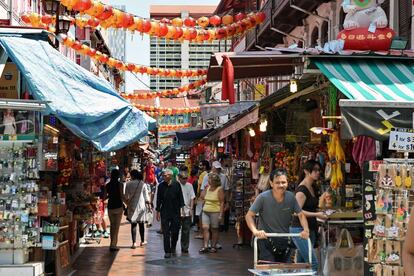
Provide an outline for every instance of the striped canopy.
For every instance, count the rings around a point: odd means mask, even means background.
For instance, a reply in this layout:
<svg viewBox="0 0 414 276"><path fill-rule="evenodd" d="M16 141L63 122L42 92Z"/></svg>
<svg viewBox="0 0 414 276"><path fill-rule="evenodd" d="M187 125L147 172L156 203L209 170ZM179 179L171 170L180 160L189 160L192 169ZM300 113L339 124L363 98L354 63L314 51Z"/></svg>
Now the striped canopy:
<svg viewBox="0 0 414 276"><path fill-rule="evenodd" d="M333 60L328 58L326 59L319 59L314 62L324 75L328 77L331 82L347 97L354 100L396 101L403 102L414 101L414 62L406 62L402 60L363 58L341 58Z"/></svg>

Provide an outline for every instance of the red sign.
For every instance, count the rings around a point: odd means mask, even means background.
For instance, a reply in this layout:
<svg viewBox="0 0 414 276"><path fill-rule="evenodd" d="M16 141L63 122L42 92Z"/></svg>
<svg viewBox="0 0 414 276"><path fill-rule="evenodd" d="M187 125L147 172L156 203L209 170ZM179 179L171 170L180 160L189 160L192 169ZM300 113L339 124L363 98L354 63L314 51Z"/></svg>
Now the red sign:
<svg viewBox="0 0 414 276"><path fill-rule="evenodd" d="M11 24L10 23L10 19L0 19L0 26L10 26Z"/></svg>

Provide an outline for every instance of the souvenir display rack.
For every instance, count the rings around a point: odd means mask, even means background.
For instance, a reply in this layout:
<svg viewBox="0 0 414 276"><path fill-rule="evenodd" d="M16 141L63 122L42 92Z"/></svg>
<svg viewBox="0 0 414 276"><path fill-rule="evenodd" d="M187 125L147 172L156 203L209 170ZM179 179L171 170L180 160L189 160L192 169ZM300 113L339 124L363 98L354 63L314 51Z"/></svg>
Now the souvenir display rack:
<svg viewBox="0 0 414 276"><path fill-rule="evenodd" d="M251 173L251 167L250 161L235 160L233 163L232 183L233 191L233 206L232 210L236 219L236 228L237 232L238 240L236 245L240 246L249 241L246 240L246 233L248 229L245 223L245 216L250 207L252 199L255 194L255 185L252 184Z"/></svg>
<svg viewBox="0 0 414 276"><path fill-rule="evenodd" d="M414 164L414 160L410 159L385 159L382 163L378 164L371 160L364 176L364 208L365 230L365 257L366 262L364 275L385 276L403 276L402 248L406 233L409 218L409 214L413 204Z"/></svg>
<svg viewBox="0 0 414 276"><path fill-rule="evenodd" d="M0 264L22 264L28 261L28 248L37 246L40 241L39 222L37 215L38 210L37 207L39 187L36 182L38 175L37 148L25 141L17 141L13 142L6 142L0 143Z"/></svg>

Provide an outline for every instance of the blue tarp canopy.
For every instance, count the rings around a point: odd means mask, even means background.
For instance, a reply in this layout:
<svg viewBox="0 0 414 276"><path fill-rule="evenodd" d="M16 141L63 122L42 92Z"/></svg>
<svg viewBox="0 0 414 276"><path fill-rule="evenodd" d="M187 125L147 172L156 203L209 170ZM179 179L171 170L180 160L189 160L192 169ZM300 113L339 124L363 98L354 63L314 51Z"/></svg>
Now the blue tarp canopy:
<svg viewBox="0 0 414 276"><path fill-rule="evenodd" d="M110 151L119 149L147 135L148 129L155 128L155 120L134 107L117 93L108 81L97 76L74 63L52 47L47 41L47 35L27 36L16 34L8 34L0 33L0 45L19 69L27 82L31 93L36 100L47 102L47 113L56 115L65 126L69 128L74 134L93 143L96 148L101 151Z"/></svg>

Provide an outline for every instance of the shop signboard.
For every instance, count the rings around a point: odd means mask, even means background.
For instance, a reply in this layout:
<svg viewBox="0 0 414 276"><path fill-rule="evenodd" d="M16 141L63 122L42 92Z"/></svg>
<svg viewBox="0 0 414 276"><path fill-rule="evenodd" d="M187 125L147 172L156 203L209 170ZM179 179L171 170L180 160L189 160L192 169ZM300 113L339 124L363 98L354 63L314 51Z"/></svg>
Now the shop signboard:
<svg viewBox="0 0 414 276"><path fill-rule="evenodd" d="M388 102L368 101L340 100L341 115L341 137L345 139L351 139L358 136L368 136L380 141L387 140L390 136L391 131L396 128L414 129L414 102Z"/></svg>
<svg viewBox="0 0 414 276"><path fill-rule="evenodd" d="M414 129L394 129L390 132L389 141L389 150L394 150L400 152L414 152Z"/></svg>
<svg viewBox="0 0 414 276"><path fill-rule="evenodd" d="M0 80L0 98L17 99L18 99L18 74L19 72L16 65L13 63L6 63L2 74Z"/></svg>

